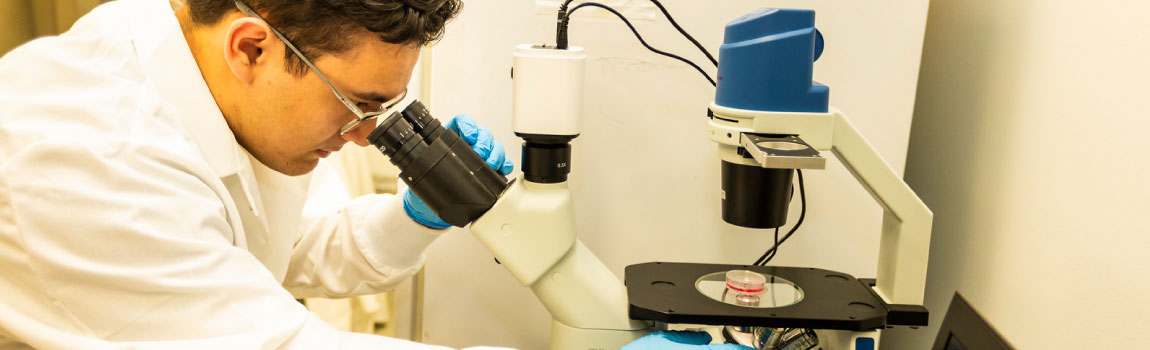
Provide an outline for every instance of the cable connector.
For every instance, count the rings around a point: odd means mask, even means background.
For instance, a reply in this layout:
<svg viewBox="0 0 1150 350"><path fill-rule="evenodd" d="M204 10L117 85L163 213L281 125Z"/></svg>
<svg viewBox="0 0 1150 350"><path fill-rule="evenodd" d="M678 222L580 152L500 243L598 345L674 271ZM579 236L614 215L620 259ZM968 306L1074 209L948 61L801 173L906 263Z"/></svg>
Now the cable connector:
<svg viewBox="0 0 1150 350"><path fill-rule="evenodd" d="M570 1L566 1L558 8L556 36L556 48L560 50L566 50L568 47L568 24L569 20L567 16L567 8Z"/></svg>

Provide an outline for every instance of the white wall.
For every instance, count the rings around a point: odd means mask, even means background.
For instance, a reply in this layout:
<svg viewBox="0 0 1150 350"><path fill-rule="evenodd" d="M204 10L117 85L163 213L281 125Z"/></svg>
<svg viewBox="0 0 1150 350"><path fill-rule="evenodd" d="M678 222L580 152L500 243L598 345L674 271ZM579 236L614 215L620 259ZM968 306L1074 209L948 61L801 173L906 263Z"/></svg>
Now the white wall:
<svg viewBox="0 0 1150 350"><path fill-rule="evenodd" d="M1144 349L1150 324L1150 242L1150 176L1150 87L1150 20L1150 2L1113 0L1089 2L1064 0L964 1L935 1L931 4L906 178L936 213L927 291L928 306L933 312L933 326L887 345L886 349L926 349L932 342L943 311L956 289L1019 349Z"/></svg>
<svg viewBox="0 0 1150 350"><path fill-rule="evenodd" d="M689 66L645 51L617 18L591 15L572 21L571 44L586 47L588 54L584 131L574 143L571 183L575 196L580 238L621 278L625 265L658 260L718 263L750 263L768 247L769 232L736 228L720 220L717 146L706 138L706 106L713 98L714 89ZM831 87L831 103L845 112L899 172L904 163L927 8L926 1L884 0L852 1L703 1L669 0L664 2L680 23L717 55L724 25L740 15L762 7L816 8L818 24L827 39L827 49L815 68L815 78ZM518 163L521 141L510 131L511 53L515 44L553 42L554 10L536 11L533 0L467 1L461 18L452 23L433 53L431 109L441 120L466 111L494 130L498 141L509 147L509 156ZM466 231L456 230L439 239L428 252L423 341L454 346L493 344L529 349L545 349L549 335L549 317L528 289L521 287ZM833 162L827 171L806 173L811 208L805 226L781 251L776 260L779 265L816 266L873 278L876 264L881 211L841 166ZM643 0L611 0L634 18L641 33L656 47L685 55L701 64L706 60ZM793 221L799 214L797 202L791 211Z"/></svg>

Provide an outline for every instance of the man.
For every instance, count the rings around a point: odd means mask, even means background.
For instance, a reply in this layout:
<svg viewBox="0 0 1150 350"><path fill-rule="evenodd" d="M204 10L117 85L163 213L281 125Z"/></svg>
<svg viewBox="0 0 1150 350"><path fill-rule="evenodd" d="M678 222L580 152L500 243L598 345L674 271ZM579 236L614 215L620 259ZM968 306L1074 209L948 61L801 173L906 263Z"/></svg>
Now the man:
<svg viewBox="0 0 1150 350"><path fill-rule="evenodd" d="M437 38L460 7L458 0L303 1L285 0L191 0L186 3L151 0L124 0L102 5L80 20L65 35L33 41L0 59L0 348L175 348L412 349L441 348L394 339L334 331L294 300L301 297L338 297L385 291L419 269L424 249L447 227L415 197L369 196L334 205L330 197L343 191L328 168L309 176L322 159L349 142L364 146L379 111L386 113L404 94L421 47ZM476 141L491 136L467 117L450 122L494 167L506 173L511 170L500 146Z"/></svg>

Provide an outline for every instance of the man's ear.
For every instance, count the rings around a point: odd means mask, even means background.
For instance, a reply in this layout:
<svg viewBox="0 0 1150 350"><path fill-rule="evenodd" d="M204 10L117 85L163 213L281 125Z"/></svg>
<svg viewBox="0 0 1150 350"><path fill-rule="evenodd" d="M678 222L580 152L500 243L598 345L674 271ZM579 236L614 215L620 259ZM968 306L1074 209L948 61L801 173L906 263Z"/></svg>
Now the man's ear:
<svg viewBox="0 0 1150 350"><path fill-rule="evenodd" d="M250 84L255 80L257 71L268 68L272 57L269 53L274 52L279 42L274 36L266 23L257 19L249 17L243 17L233 21L227 30L223 52L227 63L233 74L242 82Z"/></svg>

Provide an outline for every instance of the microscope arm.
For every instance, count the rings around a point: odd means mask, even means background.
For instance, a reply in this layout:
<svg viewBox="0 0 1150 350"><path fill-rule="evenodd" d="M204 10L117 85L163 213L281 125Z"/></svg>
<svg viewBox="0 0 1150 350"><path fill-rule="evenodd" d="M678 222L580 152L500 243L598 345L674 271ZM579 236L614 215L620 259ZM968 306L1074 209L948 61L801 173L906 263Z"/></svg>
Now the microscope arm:
<svg viewBox="0 0 1150 350"><path fill-rule="evenodd" d="M616 349L649 332L651 327L644 322L630 320L628 314L629 305L624 284L601 261L576 238L574 211L567 183L543 184L518 179L490 210L470 225L471 232L519 282L530 288L552 316L552 349Z"/></svg>
<svg viewBox="0 0 1150 350"><path fill-rule="evenodd" d="M832 150L839 160L883 208L883 216L878 265L876 291L889 303L919 305L923 304L933 216L932 212L894 170L881 157L842 113L832 109L834 117Z"/></svg>

